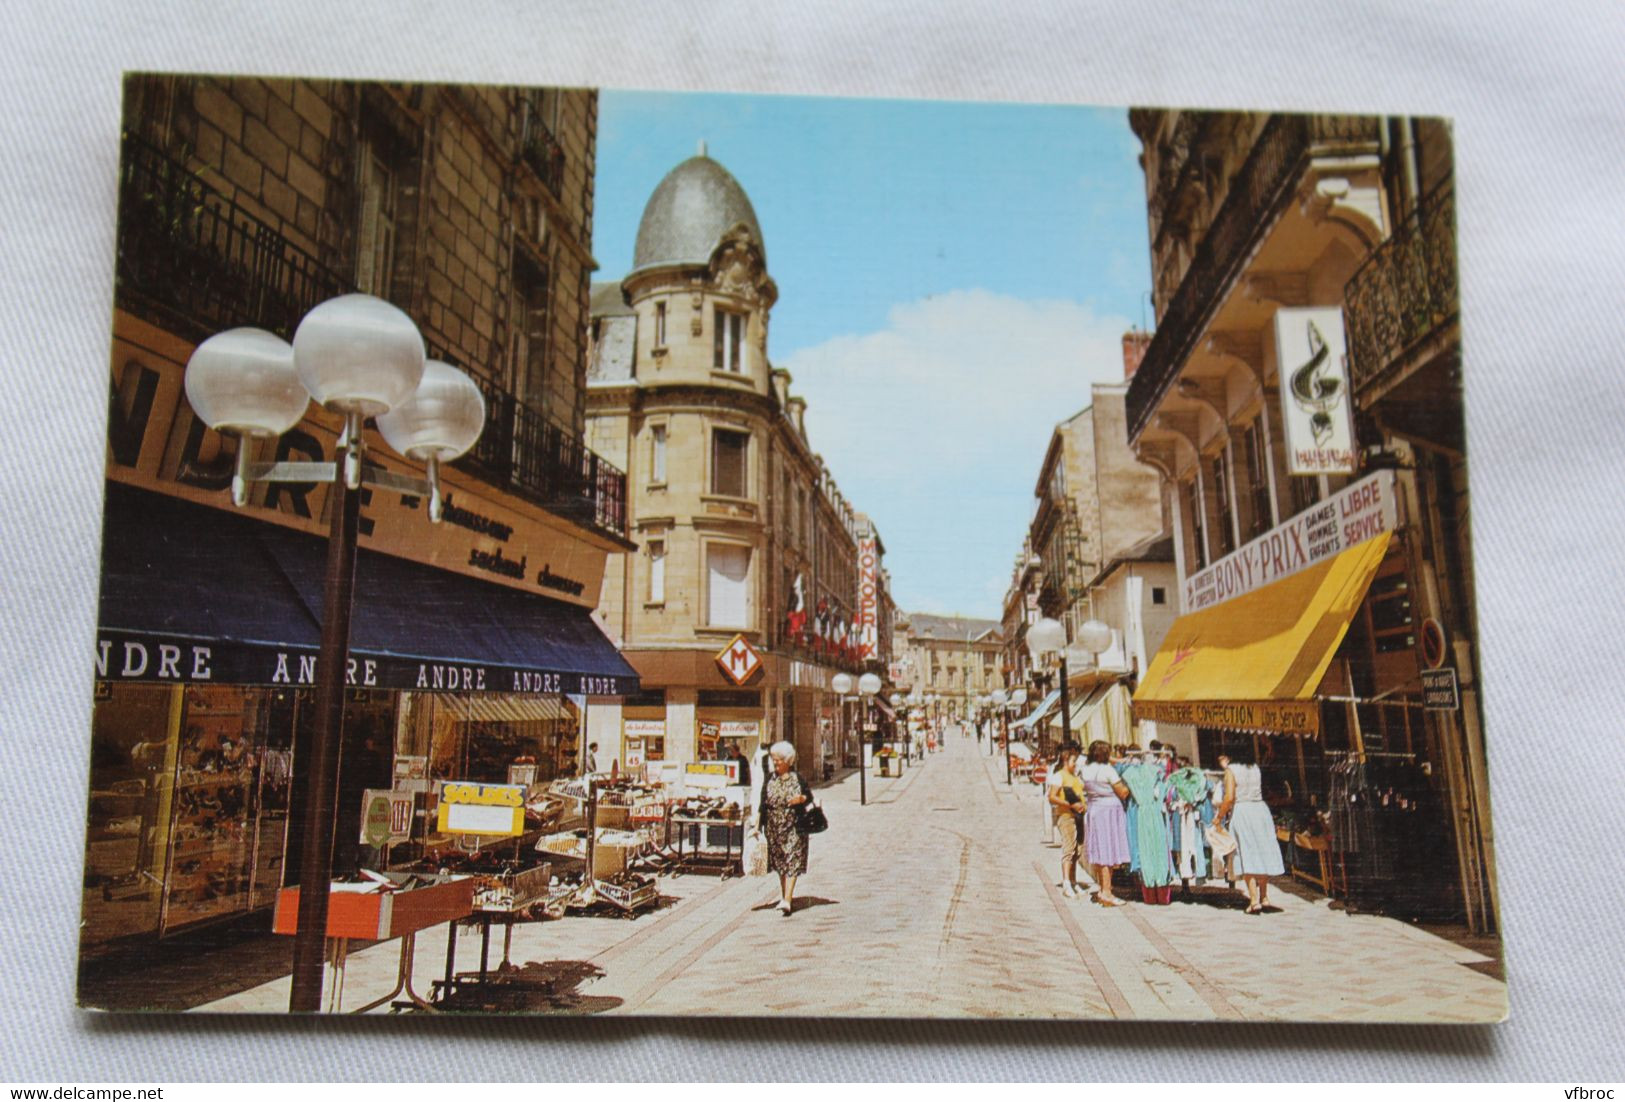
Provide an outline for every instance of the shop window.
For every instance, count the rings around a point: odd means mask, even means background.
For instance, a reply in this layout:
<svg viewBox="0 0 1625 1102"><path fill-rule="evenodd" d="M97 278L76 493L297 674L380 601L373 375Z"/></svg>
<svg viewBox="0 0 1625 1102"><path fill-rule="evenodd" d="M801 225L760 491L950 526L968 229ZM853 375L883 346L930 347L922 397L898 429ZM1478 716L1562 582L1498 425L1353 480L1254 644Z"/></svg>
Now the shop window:
<svg viewBox="0 0 1625 1102"><path fill-rule="evenodd" d="M1204 513L1198 480L1194 479L1180 484L1181 509L1189 523L1189 537L1191 541L1192 563L1198 569L1205 567L1209 561L1205 530Z"/></svg>
<svg viewBox="0 0 1625 1102"><path fill-rule="evenodd" d="M1226 453L1222 452L1213 457L1210 465L1215 513L1214 519L1218 538L1218 558L1235 550L1234 530L1234 506L1230 484L1226 470Z"/></svg>
<svg viewBox="0 0 1625 1102"><path fill-rule="evenodd" d="M377 136L363 137L360 147L360 185L361 203L357 241L356 282L359 291L388 299L392 288L399 209L400 178L404 167L397 158L390 156L388 143Z"/></svg>
<svg viewBox="0 0 1625 1102"><path fill-rule="evenodd" d="M721 544L713 544L707 550L708 598L707 623L711 626L744 628L748 626L748 582L751 548L742 546Z"/></svg>
<svg viewBox="0 0 1625 1102"><path fill-rule="evenodd" d="M666 470L666 457L667 429L665 425L655 425L651 427L650 483L664 485L667 479Z"/></svg>
<svg viewBox="0 0 1625 1102"><path fill-rule="evenodd" d="M664 540L651 540L647 543L649 558L649 573L648 602L656 604L663 604L665 600L665 569L666 547Z"/></svg>
<svg viewBox="0 0 1625 1102"><path fill-rule="evenodd" d="M717 307L714 316L714 369L734 374L743 374L746 370L744 353L745 315Z"/></svg>
<svg viewBox="0 0 1625 1102"><path fill-rule="evenodd" d="M666 690L658 688L642 689L637 693L626 696L623 703L623 708L651 708L664 709L666 705Z"/></svg>
<svg viewBox="0 0 1625 1102"><path fill-rule="evenodd" d="M739 498L747 497L748 458L750 435L746 433L722 429L713 431L712 446L712 469L711 492L718 495Z"/></svg>
<svg viewBox="0 0 1625 1102"><path fill-rule="evenodd" d="M1244 435L1244 450L1246 471L1248 510L1246 537L1250 540L1265 533L1272 525L1268 476L1266 465L1268 452L1264 445L1262 415L1249 424Z"/></svg>
<svg viewBox="0 0 1625 1102"><path fill-rule="evenodd" d="M1319 476L1290 476L1290 492L1292 515L1296 515L1309 509L1320 501Z"/></svg>
<svg viewBox="0 0 1625 1102"><path fill-rule="evenodd" d="M535 411L546 414L549 405L548 394L551 303L550 272L526 253L515 251L513 270L513 315L514 319L512 356L518 390L523 401Z"/></svg>

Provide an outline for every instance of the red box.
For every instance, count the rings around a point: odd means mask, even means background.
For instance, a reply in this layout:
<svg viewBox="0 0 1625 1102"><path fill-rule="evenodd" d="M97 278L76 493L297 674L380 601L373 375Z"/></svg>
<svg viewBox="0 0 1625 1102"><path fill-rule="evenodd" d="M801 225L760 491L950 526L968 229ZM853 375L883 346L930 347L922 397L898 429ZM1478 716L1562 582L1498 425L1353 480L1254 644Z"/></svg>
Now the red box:
<svg viewBox="0 0 1625 1102"><path fill-rule="evenodd" d="M474 879L469 877L456 877L404 891L370 892L330 891L326 937L381 940L398 937L470 915L473 909ZM297 933L300 887L288 887L279 891L272 930L279 935ZM405 880L404 876L392 875L392 879Z"/></svg>

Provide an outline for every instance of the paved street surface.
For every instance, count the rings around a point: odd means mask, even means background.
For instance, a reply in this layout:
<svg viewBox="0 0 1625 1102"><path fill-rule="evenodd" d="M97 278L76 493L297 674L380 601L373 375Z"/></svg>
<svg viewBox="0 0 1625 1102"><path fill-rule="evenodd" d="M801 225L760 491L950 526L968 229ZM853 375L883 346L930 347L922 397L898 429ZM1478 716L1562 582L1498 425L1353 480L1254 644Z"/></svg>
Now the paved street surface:
<svg viewBox="0 0 1625 1102"><path fill-rule="evenodd" d="M858 778L850 775L821 793L832 827L813 839L810 872L799 884L797 913L787 919L773 909L776 878L660 877L665 906L631 920L585 916L515 926L510 957L523 976L552 982L517 995L510 1008L569 1013L1047 1018L1111 1018L1321 1021L1490 1021L1504 1016L1506 994L1491 958L1397 920L1332 910L1326 902L1272 889L1273 914L1246 916L1243 895L1220 884L1198 890L1193 902L1111 909L1058 894L1058 851L1042 842L1038 790L1030 785L1006 786L1002 764L979 753L976 740L952 736L943 752L897 779L869 780L870 806L859 807ZM350 955L344 1007L361 1006L393 988L399 954L394 941ZM284 977L202 1007L227 1012L286 1012L289 981ZM416 949L415 987L421 994L444 971L444 928L426 932ZM472 929L461 934L458 969L476 966L480 935ZM495 931L492 961L500 956L501 934Z"/></svg>

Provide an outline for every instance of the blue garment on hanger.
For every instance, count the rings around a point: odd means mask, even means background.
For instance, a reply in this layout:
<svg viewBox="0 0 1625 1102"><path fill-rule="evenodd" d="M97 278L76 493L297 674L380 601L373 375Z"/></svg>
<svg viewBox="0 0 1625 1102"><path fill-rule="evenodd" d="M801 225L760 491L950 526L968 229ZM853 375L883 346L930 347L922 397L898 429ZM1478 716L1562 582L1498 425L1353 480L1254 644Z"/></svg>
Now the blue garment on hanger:
<svg viewBox="0 0 1625 1102"><path fill-rule="evenodd" d="M1124 784L1129 788L1131 796L1131 822L1129 834L1134 860L1131 870L1139 872L1142 884L1148 887L1158 887L1168 884L1172 878L1165 810L1164 770L1159 762L1136 764L1120 771ZM1139 814L1132 814L1137 805Z"/></svg>

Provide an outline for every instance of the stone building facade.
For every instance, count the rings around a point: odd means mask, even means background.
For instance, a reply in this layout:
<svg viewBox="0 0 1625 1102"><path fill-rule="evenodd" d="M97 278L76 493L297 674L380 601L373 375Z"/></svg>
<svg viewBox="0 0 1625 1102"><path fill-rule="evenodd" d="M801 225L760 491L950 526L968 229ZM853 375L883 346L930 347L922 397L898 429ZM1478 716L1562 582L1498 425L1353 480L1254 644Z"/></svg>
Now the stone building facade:
<svg viewBox="0 0 1625 1102"><path fill-rule="evenodd" d="M310 820L300 786L313 715L314 641L322 615L318 549L330 526L327 484L255 483L241 510L228 495L237 448L260 460L326 461L334 455L340 419L315 405L280 439L243 441L211 431L185 401L184 368L200 340L245 325L289 339L310 308L357 290L391 301L417 325L429 355L463 367L485 394L486 426L472 452L444 469L445 523L432 525L418 496L364 486L351 643L357 674L346 697L335 850L337 868L352 865L363 790L394 785L403 765L419 780L505 781L516 759L544 780L580 769L580 699L613 697L636 688L635 676L591 618L609 553L627 549L624 473L585 448L583 426L597 97L593 91L138 74L126 78L115 279L104 558L92 772L93 797L88 861L85 946L175 930L267 906L281 885L298 882L297 839ZM369 427L367 461L399 475L422 477L423 464L395 455Z"/></svg>
<svg viewBox="0 0 1625 1102"><path fill-rule="evenodd" d="M1239 739L1252 740L1269 764L1276 792L1301 811L1323 800L1337 764L1353 758L1409 778L1439 846L1427 869L1412 865L1402 892L1381 876L1347 875L1331 889L1359 903L1491 929L1495 923L1494 863L1479 703L1458 326L1451 135L1445 122L1428 119L1133 110L1129 120L1143 146L1157 329L1127 392L1125 433L1140 458L1160 470L1172 529L1181 612L1135 696L1137 715L1194 723L1204 757ZM1259 648L1246 666L1222 663L1212 639ZM1454 681L1460 696L1437 707L1424 694L1424 682ZM1281 622L1291 608L1310 633Z"/></svg>
<svg viewBox="0 0 1625 1102"><path fill-rule="evenodd" d="M848 503L805 433L805 400L791 392L791 375L771 364L767 342L770 313L779 293L768 268L765 242L749 197L725 168L703 153L675 167L655 189L641 218L631 270L621 281L594 286L588 422L591 446L623 463L629 472L631 525L640 551L619 557L606 576L599 612L643 680L644 692L621 712L605 711L593 729L601 747L614 747L622 760L692 761L714 756L737 738L748 752L781 737L796 744L809 775L856 760L855 710L830 690L834 673L886 668L885 648L877 633L865 655L859 644L861 550L872 540L875 591L885 592L882 547L871 523ZM741 685L724 675L716 657L737 635L759 655L762 668Z"/></svg>
<svg viewBox="0 0 1625 1102"><path fill-rule="evenodd" d="M950 719L976 716L981 698L1004 685L1002 668L1004 644L1000 623L996 621L905 612L898 615L897 628L900 638L900 690L910 696L935 697L925 705L929 713Z"/></svg>

